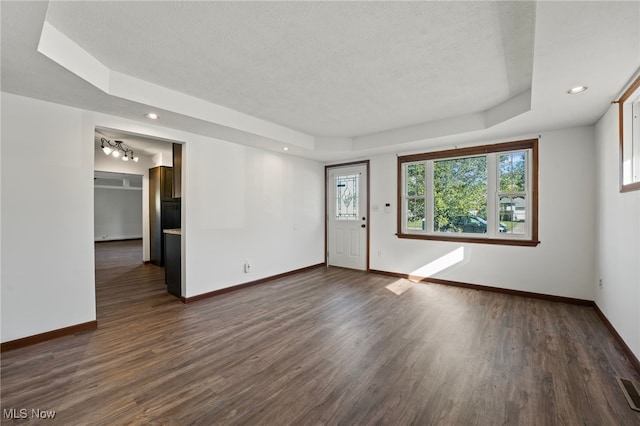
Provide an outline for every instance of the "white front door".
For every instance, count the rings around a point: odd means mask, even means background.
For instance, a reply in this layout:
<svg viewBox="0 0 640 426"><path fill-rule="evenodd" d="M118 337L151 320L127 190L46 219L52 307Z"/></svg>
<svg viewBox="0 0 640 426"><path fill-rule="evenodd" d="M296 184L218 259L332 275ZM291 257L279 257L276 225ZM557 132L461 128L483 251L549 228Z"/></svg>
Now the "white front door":
<svg viewBox="0 0 640 426"><path fill-rule="evenodd" d="M367 198L367 164L329 168L327 175L327 245L328 265L343 267L362 270L367 270L368 247L367 242L368 235Z"/></svg>

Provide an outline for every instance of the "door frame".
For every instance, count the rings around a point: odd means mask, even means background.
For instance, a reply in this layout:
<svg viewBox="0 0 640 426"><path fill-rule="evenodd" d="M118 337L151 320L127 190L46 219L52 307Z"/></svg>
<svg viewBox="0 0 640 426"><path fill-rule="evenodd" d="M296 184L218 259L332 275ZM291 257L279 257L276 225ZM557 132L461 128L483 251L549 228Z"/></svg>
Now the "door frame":
<svg viewBox="0 0 640 426"><path fill-rule="evenodd" d="M336 164L325 165L325 177L324 186L325 200L324 243L324 260L325 266L329 267L328 260L328 236L329 204L327 186L328 188L329 170L351 166L365 166L366 170L366 189L365 189L367 197L366 202L366 214L367 220L366 233L366 250L365 257L366 263L365 268L365 272L369 272L370 268L370 229L371 225L370 208L370 160L362 160Z"/></svg>

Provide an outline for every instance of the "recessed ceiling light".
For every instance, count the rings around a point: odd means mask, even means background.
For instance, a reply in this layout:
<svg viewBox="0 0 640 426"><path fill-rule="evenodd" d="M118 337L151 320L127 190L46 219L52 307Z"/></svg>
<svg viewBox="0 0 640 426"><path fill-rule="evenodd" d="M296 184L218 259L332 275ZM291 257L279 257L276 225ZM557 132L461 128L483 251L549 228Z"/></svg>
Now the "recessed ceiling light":
<svg viewBox="0 0 640 426"><path fill-rule="evenodd" d="M150 119L155 120L159 118L157 114L153 113L149 113L145 114L146 117Z"/></svg>
<svg viewBox="0 0 640 426"><path fill-rule="evenodd" d="M285 151L288 151L290 149L287 147L283 147L284 152Z"/></svg>
<svg viewBox="0 0 640 426"><path fill-rule="evenodd" d="M584 91L587 90L588 87L584 86L579 86L572 88L566 92L569 94L576 94Z"/></svg>

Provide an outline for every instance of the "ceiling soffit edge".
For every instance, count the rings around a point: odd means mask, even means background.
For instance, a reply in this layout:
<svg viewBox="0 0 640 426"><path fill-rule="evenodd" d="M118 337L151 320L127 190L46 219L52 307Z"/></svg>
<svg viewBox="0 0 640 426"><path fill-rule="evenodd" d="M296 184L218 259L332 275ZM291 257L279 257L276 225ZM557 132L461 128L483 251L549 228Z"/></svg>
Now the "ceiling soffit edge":
<svg viewBox="0 0 640 426"><path fill-rule="evenodd" d="M255 117L109 69L89 53L45 20L42 29L38 51L71 72L109 95L129 100L208 122L215 125L223 126L247 133L247 139L257 136L312 151L356 151L383 146L395 145L415 141L485 129L529 111L531 107L531 88L485 111L433 121L429 121L375 133L350 137L316 137Z"/></svg>
<svg viewBox="0 0 640 426"><path fill-rule="evenodd" d="M270 122L188 95L121 73L109 69L45 20L37 50L50 59L107 94L187 116L244 131L298 146L302 148L312 149L314 142L313 136Z"/></svg>

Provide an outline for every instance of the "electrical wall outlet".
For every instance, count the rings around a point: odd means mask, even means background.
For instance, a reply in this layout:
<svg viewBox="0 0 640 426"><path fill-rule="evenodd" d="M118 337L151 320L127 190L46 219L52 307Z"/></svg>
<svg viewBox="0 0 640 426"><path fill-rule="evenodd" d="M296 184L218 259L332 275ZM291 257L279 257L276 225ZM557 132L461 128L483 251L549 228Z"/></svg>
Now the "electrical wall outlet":
<svg viewBox="0 0 640 426"><path fill-rule="evenodd" d="M598 281L598 285L601 289L603 285L603 279L601 278L600 277Z"/></svg>

